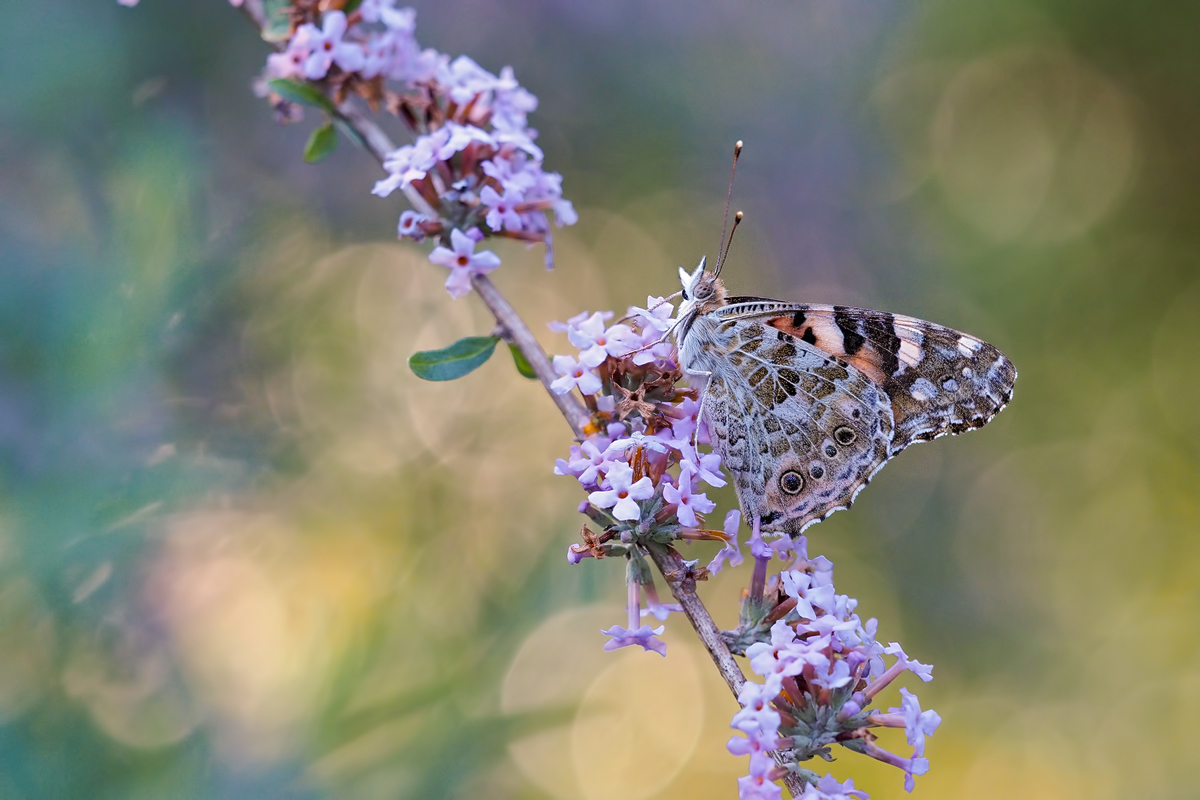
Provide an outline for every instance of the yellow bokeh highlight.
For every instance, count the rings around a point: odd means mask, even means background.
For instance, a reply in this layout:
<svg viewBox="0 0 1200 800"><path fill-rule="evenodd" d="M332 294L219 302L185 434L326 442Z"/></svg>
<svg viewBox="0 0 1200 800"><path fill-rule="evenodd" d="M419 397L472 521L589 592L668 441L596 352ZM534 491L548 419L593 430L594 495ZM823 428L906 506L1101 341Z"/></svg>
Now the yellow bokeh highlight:
<svg viewBox="0 0 1200 800"><path fill-rule="evenodd" d="M670 660L633 648L625 650L587 689L570 733L572 761L586 800L643 800L668 785L689 758L696 745L705 711L692 647L675 644L670 650Z"/></svg>

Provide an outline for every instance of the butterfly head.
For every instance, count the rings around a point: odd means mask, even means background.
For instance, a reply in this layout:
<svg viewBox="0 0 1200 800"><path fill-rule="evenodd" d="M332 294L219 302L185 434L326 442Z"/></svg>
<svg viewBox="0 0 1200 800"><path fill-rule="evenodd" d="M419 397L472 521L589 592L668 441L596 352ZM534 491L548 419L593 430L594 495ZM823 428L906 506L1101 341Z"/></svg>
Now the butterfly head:
<svg viewBox="0 0 1200 800"><path fill-rule="evenodd" d="M678 318L682 319L693 312L700 313L725 304L726 293L722 281L713 273L705 270L706 259L702 258L699 264L693 272L689 273L681 267L679 271L682 287L682 302L679 307Z"/></svg>

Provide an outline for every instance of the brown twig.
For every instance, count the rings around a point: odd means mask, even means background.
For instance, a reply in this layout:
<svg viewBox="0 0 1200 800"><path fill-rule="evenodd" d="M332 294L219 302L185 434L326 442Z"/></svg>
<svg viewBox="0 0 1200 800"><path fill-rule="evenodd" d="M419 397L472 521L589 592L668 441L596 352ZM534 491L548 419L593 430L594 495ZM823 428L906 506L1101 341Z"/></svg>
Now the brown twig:
<svg viewBox="0 0 1200 800"><path fill-rule="evenodd" d="M694 589L694 581L689 581L682 556L672 547L652 544L649 549L651 557L671 589L673 595L678 602L732 693L737 697L746 681L744 675L725 642L720 635L720 630ZM794 797L804 792L805 783L797 774L789 773L782 779ZM779 752L772 752L774 759L780 767L786 767L787 761Z"/></svg>
<svg viewBox="0 0 1200 800"><path fill-rule="evenodd" d="M504 338L520 350L578 438L584 438L584 429L590 421L590 416L586 408L571 394L558 394L550 389L550 385L556 378L549 359L534 338L532 332L502 294L485 274L472 275L472 285L494 316L499 326L505 331Z"/></svg>
<svg viewBox="0 0 1200 800"><path fill-rule="evenodd" d="M485 274L472 275L472 286L493 315L504 338L519 349L577 437L582 439L591 417L583 404L571 394L560 395L550 390L550 383L556 378L549 360L529 328L498 289ZM687 579L682 557L674 548L654 544L649 553L732 693L737 697L746 679L723 639L715 622L695 591L694 582ZM337 107L337 114L341 122L358 134L367 150L381 164L395 146L385 132L366 116L348 99ZM414 187L410 186L404 188L405 196L415 209L432 218L440 216ZM245 0L241 9L261 29L267 23L260 0ZM803 792L805 784L796 774L789 773L782 779L794 797ZM784 768L787 761L778 753L773 753L776 763Z"/></svg>

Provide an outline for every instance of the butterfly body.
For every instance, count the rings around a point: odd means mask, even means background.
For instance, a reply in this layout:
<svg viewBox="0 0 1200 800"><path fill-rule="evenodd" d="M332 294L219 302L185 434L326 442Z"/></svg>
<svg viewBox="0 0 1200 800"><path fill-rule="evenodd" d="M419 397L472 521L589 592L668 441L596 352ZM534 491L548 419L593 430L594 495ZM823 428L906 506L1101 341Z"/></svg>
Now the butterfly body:
<svg viewBox="0 0 1200 800"><path fill-rule="evenodd" d="M884 463L910 444L982 426L1009 402L1017 371L996 347L963 333L914 318L851 307L789 303L763 298L726 296L720 279L703 269L704 261L691 275L681 270L684 298L675 321L681 369L704 382L702 412L717 451L733 477L744 515L763 531L794 535L848 506Z"/></svg>

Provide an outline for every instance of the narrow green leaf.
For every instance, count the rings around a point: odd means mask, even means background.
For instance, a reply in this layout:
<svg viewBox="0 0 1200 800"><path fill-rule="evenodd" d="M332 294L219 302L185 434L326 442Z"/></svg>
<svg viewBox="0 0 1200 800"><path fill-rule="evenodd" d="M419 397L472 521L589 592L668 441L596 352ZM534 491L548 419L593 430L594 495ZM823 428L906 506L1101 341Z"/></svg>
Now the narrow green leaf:
<svg viewBox="0 0 1200 800"><path fill-rule="evenodd" d="M261 33L262 38L269 42L282 42L287 40L291 33L291 22L289 12L292 0L263 0L263 10L267 20L266 24Z"/></svg>
<svg viewBox="0 0 1200 800"><path fill-rule="evenodd" d="M485 337L467 337L441 350L424 351L413 354L409 359L409 366L418 377L431 381L444 381L457 379L473 371L487 361L492 354L500 338L492 336Z"/></svg>
<svg viewBox="0 0 1200 800"><path fill-rule="evenodd" d="M537 376L529 362L519 348L512 344L508 344L518 373L524 377L530 379L537 380Z"/></svg>
<svg viewBox="0 0 1200 800"><path fill-rule="evenodd" d="M304 153L304 160L309 163L319 163L334 151L338 142L338 135L332 123L327 123L322 126L313 130L306 145Z"/></svg>
<svg viewBox="0 0 1200 800"><path fill-rule="evenodd" d="M322 109L331 114L336 113L336 108L330 98L313 86L306 83L284 78L278 78L268 81L271 90L290 101Z"/></svg>

